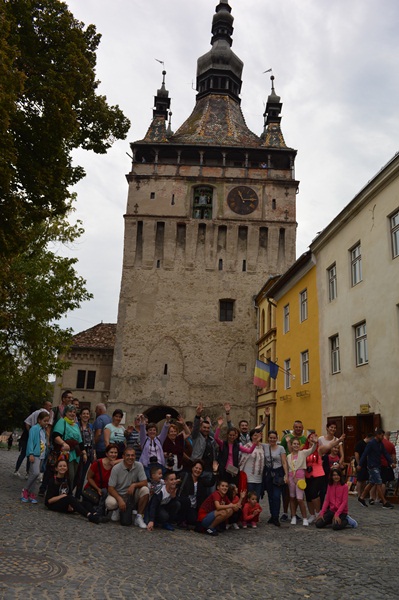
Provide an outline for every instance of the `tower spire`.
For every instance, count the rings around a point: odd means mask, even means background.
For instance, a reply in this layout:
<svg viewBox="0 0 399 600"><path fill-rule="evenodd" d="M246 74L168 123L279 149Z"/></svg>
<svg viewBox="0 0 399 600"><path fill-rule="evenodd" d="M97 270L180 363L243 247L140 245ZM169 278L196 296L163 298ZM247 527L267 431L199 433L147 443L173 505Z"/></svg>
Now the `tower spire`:
<svg viewBox="0 0 399 600"><path fill-rule="evenodd" d="M268 98L264 114L264 129L261 138L263 142L262 145L269 147L278 147L276 148L286 147L285 141L281 129L281 115L280 115L282 107L281 98L276 94L274 84L275 77L271 74L270 78L271 82L271 92Z"/></svg>
<svg viewBox="0 0 399 600"><path fill-rule="evenodd" d="M197 100L209 94L222 94L227 95L233 98L239 103L239 93L241 92L243 63L235 53L231 50L234 18L231 14L231 9L228 0L221 0L216 7L212 22L212 27L211 50L197 60Z"/></svg>
<svg viewBox="0 0 399 600"><path fill-rule="evenodd" d="M169 121L169 127L167 132L166 124L169 114L171 117L171 112L168 112L170 108L171 100L169 96L169 92L166 88L165 80L166 72L164 69L162 72L163 79L162 80L161 86L157 91L157 93L154 99L153 118L143 141L152 142L165 142L171 134L171 124Z"/></svg>

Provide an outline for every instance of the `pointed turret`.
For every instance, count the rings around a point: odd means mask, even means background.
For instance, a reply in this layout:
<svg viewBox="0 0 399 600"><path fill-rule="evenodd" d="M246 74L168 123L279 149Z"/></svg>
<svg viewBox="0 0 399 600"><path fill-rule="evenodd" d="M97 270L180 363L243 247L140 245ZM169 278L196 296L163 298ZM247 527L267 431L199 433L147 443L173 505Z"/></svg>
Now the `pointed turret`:
<svg viewBox="0 0 399 600"><path fill-rule="evenodd" d="M172 113L168 113L170 107L171 101L169 97L169 92L166 88L165 83L166 70L162 71L163 78L161 88L157 90L157 94L154 98L153 118L150 126L143 141L150 142L166 142L168 137L171 135L170 127L170 123L167 131L166 124L169 115Z"/></svg>
<svg viewBox="0 0 399 600"><path fill-rule="evenodd" d="M281 121L281 115L280 115L282 107L281 98L275 93L274 82L275 77L271 74L271 92L268 98L264 115L264 130L261 136L262 142L262 146L278 148L286 148L285 141L280 127Z"/></svg>

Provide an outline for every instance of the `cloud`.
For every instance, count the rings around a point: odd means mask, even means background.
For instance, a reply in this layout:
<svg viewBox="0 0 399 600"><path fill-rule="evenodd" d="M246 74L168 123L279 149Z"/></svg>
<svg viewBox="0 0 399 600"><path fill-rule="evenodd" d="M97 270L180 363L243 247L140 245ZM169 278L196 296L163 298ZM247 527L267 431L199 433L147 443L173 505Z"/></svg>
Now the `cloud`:
<svg viewBox="0 0 399 600"><path fill-rule="evenodd" d="M276 89L283 102L282 128L287 145L297 149L296 175L300 182L300 192L297 197L297 218L298 222L297 255L301 254L315 237L394 154L398 150L399 126L397 111L399 92L399 38L397 31L399 4L396 0L385 0L380 6L371 0L284 0L274 3L255 0L230 0L234 20L233 50L244 61L242 107L248 125L257 135L262 132L264 105L270 92L270 74L262 74L267 68L273 67ZM98 77L102 82L99 91L107 96L110 103L119 105L133 122L127 141L117 143L107 155L99 157L83 152L78 152L75 159L86 168L87 176L78 186L77 214L84 222L86 233L73 252L79 259L78 271L86 280L96 299L68 316L65 322L77 331L103 320L116 322L123 249L123 215L126 206L127 184L124 176L130 169L129 142L142 138L150 124L154 96L162 80L162 66L154 58L165 60L166 82L172 99L173 129L177 129L191 113L195 100L196 59L210 49L211 25L217 0L150 0L84 0L70 0L68 4L75 17L88 24L93 22L102 36L98 57Z"/></svg>

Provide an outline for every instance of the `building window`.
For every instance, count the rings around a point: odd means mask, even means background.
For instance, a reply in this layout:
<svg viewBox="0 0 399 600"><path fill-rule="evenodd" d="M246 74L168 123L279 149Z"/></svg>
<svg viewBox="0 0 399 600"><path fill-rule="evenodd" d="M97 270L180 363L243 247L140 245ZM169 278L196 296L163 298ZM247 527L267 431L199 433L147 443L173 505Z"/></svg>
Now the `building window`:
<svg viewBox="0 0 399 600"><path fill-rule="evenodd" d="M290 359L286 359L285 361L284 359L284 389L290 389L291 387L291 361Z"/></svg>
<svg viewBox="0 0 399 600"><path fill-rule="evenodd" d="M212 207L213 189L208 186L199 186L194 189L193 208L193 218L200 219L212 219Z"/></svg>
<svg viewBox="0 0 399 600"><path fill-rule="evenodd" d="M308 304L307 291L305 288L300 294L300 322L301 322L305 321L308 317Z"/></svg>
<svg viewBox="0 0 399 600"><path fill-rule="evenodd" d="M351 281L353 287L362 281L362 267L361 250L361 246L359 242L355 247L351 249L350 254L351 252Z"/></svg>
<svg viewBox="0 0 399 600"><path fill-rule="evenodd" d="M96 371L92 371L78 370L77 374L77 378L76 389L95 389Z"/></svg>
<svg viewBox="0 0 399 600"><path fill-rule="evenodd" d="M219 303L219 321L233 321L234 311L234 300L220 300Z"/></svg>
<svg viewBox="0 0 399 600"><path fill-rule="evenodd" d="M332 374L339 373L340 371L340 359L339 342L339 338L338 334L330 337L330 346L331 366L331 370Z"/></svg>
<svg viewBox="0 0 399 600"><path fill-rule="evenodd" d="M391 228L392 250L393 258L399 256L399 210L393 215L391 216L390 221Z"/></svg>
<svg viewBox="0 0 399 600"><path fill-rule="evenodd" d="M328 276L329 296L329 300L330 302L337 298L337 279L336 264L333 264L328 270Z"/></svg>
<svg viewBox="0 0 399 600"><path fill-rule="evenodd" d="M150 199L155 199L155 192L151 192L150 195Z"/></svg>
<svg viewBox="0 0 399 600"><path fill-rule="evenodd" d="M286 333L290 330L290 309L289 304L288 304L284 306L283 311L283 332Z"/></svg>
<svg viewBox="0 0 399 600"><path fill-rule="evenodd" d="M301 355L301 383L304 384L309 383L309 351L305 350L307 351L302 352Z"/></svg>
<svg viewBox="0 0 399 600"><path fill-rule="evenodd" d="M366 321L354 327L355 331L355 340L356 362L356 366L360 366L368 363L368 347L367 340Z"/></svg>

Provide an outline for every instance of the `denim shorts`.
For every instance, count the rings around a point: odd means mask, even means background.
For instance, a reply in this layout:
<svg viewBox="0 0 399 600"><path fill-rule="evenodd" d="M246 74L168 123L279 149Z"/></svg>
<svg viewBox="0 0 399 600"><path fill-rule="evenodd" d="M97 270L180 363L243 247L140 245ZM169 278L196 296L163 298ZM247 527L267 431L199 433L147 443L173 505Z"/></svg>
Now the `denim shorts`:
<svg viewBox="0 0 399 600"><path fill-rule="evenodd" d="M201 522L201 526L206 529L208 529L209 528L216 517L215 511L211 511L213 512L208 513Z"/></svg>
<svg viewBox="0 0 399 600"><path fill-rule="evenodd" d="M368 468L369 478L369 483L375 484L378 485L382 484L381 472L380 468L376 467L377 468Z"/></svg>

